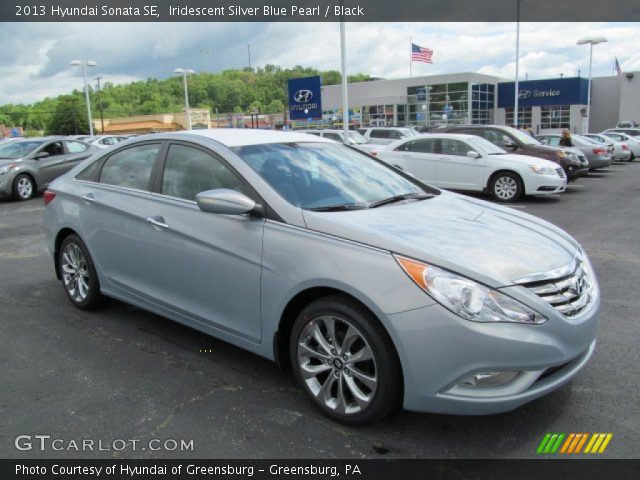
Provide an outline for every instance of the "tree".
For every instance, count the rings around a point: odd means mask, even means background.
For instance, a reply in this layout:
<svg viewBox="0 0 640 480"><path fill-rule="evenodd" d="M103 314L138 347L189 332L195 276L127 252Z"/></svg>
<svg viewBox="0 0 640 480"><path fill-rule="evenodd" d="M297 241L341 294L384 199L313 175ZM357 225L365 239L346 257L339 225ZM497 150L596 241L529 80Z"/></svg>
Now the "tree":
<svg viewBox="0 0 640 480"><path fill-rule="evenodd" d="M84 134L89 133L89 128L87 116L83 105L77 96L69 95L59 97L57 105L48 125L48 134L61 135Z"/></svg>
<svg viewBox="0 0 640 480"><path fill-rule="evenodd" d="M265 108L265 112L263 113L272 114L279 114L283 113L285 107L284 103L281 100L277 99L273 99Z"/></svg>

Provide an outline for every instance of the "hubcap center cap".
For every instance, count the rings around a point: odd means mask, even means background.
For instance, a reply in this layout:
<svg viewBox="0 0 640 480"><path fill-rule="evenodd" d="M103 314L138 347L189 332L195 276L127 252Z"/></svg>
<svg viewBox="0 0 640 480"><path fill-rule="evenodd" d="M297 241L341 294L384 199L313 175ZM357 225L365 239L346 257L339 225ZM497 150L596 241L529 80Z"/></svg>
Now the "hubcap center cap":
<svg viewBox="0 0 640 480"><path fill-rule="evenodd" d="M339 370L341 370L344 366L344 365L343 361L339 358L334 358L333 363L334 367Z"/></svg>

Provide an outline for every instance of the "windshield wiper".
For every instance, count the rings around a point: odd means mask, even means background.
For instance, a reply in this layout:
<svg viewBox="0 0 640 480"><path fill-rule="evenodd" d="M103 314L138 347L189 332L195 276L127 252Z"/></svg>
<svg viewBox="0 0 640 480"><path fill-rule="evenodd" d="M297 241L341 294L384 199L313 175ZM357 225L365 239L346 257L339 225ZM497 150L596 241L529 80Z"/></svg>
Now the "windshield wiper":
<svg viewBox="0 0 640 480"><path fill-rule="evenodd" d="M368 205L368 208L374 208L389 204L394 203L401 201L410 199L421 200L435 197L433 194L427 194L409 193L394 196L374 202Z"/></svg>
<svg viewBox="0 0 640 480"><path fill-rule="evenodd" d="M307 210L318 212L344 211L353 210L358 210L367 208L367 206L360 204L337 204L335 205L329 205L320 207L312 208L308 208Z"/></svg>

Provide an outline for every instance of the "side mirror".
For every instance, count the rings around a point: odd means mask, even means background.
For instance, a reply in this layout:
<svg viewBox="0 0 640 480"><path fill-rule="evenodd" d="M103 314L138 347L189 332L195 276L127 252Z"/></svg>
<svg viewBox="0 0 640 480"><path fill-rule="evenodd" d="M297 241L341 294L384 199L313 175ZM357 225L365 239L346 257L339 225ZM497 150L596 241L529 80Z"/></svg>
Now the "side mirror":
<svg viewBox="0 0 640 480"><path fill-rule="evenodd" d="M37 153L34 158L37 160L40 159L45 158L51 155L49 153L45 151L40 151L42 152Z"/></svg>
<svg viewBox="0 0 640 480"><path fill-rule="evenodd" d="M234 190L228 189L215 189L199 193L196 197L196 201L199 208L204 212L220 214L237 215L248 213L256 208L256 202L243 194Z"/></svg>
<svg viewBox="0 0 640 480"><path fill-rule="evenodd" d="M504 144L505 149L514 150L518 149L517 144L516 144L512 142L508 142Z"/></svg>
<svg viewBox="0 0 640 480"><path fill-rule="evenodd" d="M472 150L467 152L467 157L475 159L480 158L481 158L481 155L477 152Z"/></svg>

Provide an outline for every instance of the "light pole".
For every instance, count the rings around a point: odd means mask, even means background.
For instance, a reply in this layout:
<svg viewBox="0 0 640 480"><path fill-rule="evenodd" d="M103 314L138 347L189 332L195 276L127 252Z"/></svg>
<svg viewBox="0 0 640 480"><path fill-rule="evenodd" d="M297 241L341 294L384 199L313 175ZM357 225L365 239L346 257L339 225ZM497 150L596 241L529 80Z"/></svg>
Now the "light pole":
<svg viewBox="0 0 640 480"><path fill-rule="evenodd" d="M187 122L188 130L192 129L190 113L190 109L189 105L188 94L187 75L195 73L192 69L175 68L173 73L181 74L183 78L184 91L185 99L185 113L187 118Z"/></svg>
<svg viewBox="0 0 640 480"><path fill-rule="evenodd" d="M342 102L343 110L342 114L343 132L343 140L347 145L349 141L349 131L348 96L348 80L346 66L346 29L343 16L341 14L340 21L340 36L341 58ZM342 2L340 2L341 6Z"/></svg>
<svg viewBox="0 0 640 480"><path fill-rule="evenodd" d="M82 66L84 81L85 99L87 107L88 118L90 135L93 136L94 132L93 127L89 94L88 87L86 69L88 67L97 67L97 62L89 60L88 61L74 60L71 63L72 66Z"/></svg>
<svg viewBox="0 0 640 480"><path fill-rule="evenodd" d="M520 4L521 0L516 0L517 5L516 20L516 51L515 74L515 80L514 113L514 125L517 129L518 125L519 95L519 55L520 33Z"/></svg>
<svg viewBox="0 0 640 480"><path fill-rule="evenodd" d="M583 130L583 133L588 133L590 126L591 93L592 75L592 66L593 50L593 46L598 44L607 42L607 39L603 37L587 37L577 41L577 45L582 45L589 44L590 46L589 74L588 79L588 92L587 105L586 126Z"/></svg>

